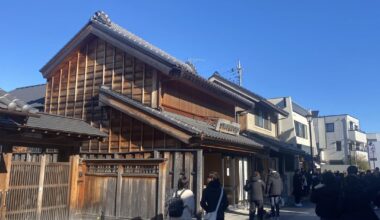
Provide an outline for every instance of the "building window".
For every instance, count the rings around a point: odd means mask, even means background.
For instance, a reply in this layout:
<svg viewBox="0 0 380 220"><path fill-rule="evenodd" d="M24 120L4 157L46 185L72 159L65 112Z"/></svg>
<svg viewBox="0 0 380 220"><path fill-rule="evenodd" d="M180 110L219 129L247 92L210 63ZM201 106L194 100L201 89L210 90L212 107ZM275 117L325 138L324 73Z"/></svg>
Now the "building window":
<svg viewBox="0 0 380 220"><path fill-rule="evenodd" d="M341 141L337 141L336 144L336 149L337 151L341 151L342 149Z"/></svg>
<svg viewBox="0 0 380 220"><path fill-rule="evenodd" d="M354 123L352 122L350 122L350 130L354 130Z"/></svg>
<svg viewBox="0 0 380 220"><path fill-rule="evenodd" d="M269 114L260 110L256 110L255 117L255 125L259 127L264 128L268 130L272 130L271 125L270 117Z"/></svg>
<svg viewBox="0 0 380 220"><path fill-rule="evenodd" d="M325 126L326 132L334 132L334 123L326 123Z"/></svg>
<svg viewBox="0 0 380 220"><path fill-rule="evenodd" d="M307 133L307 129L306 125L301 123L297 121L295 121L295 126L296 136L299 137L306 139L308 138Z"/></svg>

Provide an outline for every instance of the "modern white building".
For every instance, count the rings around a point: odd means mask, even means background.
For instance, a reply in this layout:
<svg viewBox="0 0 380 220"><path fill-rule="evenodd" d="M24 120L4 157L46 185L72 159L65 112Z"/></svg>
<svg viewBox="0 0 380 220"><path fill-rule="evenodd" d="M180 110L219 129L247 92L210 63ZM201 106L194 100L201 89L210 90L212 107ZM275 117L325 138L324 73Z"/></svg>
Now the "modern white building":
<svg viewBox="0 0 380 220"><path fill-rule="evenodd" d="M367 134L368 150L369 157L370 163L369 161L371 169L373 169L377 167L380 167L380 133L369 133Z"/></svg>
<svg viewBox="0 0 380 220"><path fill-rule="evenodd" d="M318 151L317 153L315 134L313 129L311 129L311 138L310 135L310 131L308 117L309 116L310 123L312 128L313 128L313 124L311 112L310 112L293 101L291 97L282 97L278 98L267 99L272 103L288 112L289 116L286 118L279 118L279 133L278 137L283 141L292 144L305 152L306 154L311 155L311 151L310 144L312 143L313 154L316 158Z"/></svg>
<svg viewBox="0 0 380 220"><path fill-rule="evenodd" d="M364 168L363 164L368 165L367 137L365 133L360 130L360 124L358 119L346 114L336 115L317 117L313 118L317 145L320 152L320 157L321 161L329 165L357 165L361 168Z"/></svg>

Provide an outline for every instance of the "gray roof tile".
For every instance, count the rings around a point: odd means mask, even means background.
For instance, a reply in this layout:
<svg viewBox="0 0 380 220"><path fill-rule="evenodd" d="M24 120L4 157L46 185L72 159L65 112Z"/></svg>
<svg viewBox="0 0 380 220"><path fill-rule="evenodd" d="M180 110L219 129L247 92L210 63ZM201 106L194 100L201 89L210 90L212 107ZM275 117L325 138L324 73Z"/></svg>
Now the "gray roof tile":
<svg viewBox="0 0 380 220"><path fill-rule="evenodd" d="M24 87L17 88L9 92L9 94L22 100L27 104L35 108L42 108L44 107L45 95L45 84L39 84L41 85L36 85Z"/></svg>
<svg viewBox="0 0 380 220"><path fill-rule="evenodd" d="M98 11L91 17L90 22L96 24L102 28L113 32L122 37L124 41L134 45L145 51L146 51L157 57L166 61L174 65L182 68L189 72L193 72L193 69L187 64L181 61L162 50L130 32L122 27L112 22L109 17L106 13L102 11Z"/></svg>
<svg viewBox="0 0 380 220"><path fill-rule="evenodd" d="M0 109L3 110L18 112L23 113L35 113L39 110L33 108L29 105L8 93L3 90L0 87Z"/></svg>
<svg viewBox="0 0 380 220"><path fill-rule="evenodd" d="M44 113L38 113L38 117L29 117L25 126L29 128L33 128L41 130L47 130L56 132L67 133L78 134L92 136L106 137L107 135L98 129L93 127L84 121L80 119L70 118L56 115L52 115Z"/></svg>
<svg viewBox="0 0 380 220"><path fill-rule="evenodd" d="M207 123L203 121L197 120L176 114L169 112L163 111L159 111L155 109L143 105L139 102L133 100L123 95L118 93L111 90L107 87L103 86L100 90L100 92L111 96L145 112L157 117L158 118L172 124L185 130L195 135L203 135L207 138L217 140L234 144L243 145L254 147L263 147L260 143L243 135L234 135L223 133L216 131L214 126Z"/></svg>

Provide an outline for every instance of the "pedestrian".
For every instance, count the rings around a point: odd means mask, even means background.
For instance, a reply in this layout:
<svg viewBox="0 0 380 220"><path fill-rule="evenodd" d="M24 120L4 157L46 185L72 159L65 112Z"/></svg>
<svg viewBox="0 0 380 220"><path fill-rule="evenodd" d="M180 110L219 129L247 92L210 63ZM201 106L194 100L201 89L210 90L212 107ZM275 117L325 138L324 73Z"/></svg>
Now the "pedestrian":
<svg viewBox="0 0 380 220"><path fill-rule="evenodd" d="M295 173L293 177L293 193L295 200L295 206L298 207L302 207L301 200L301 199L303 192L303 184L302 179L303 181L302 174L301 176L299 169L295 170Z"/></svg>
<svg viewBox="0 0 380 220"><path fill-rule="evenodd" d="M378 218L374 212L371 207L370 200L371 196L370 196L364 183L357 174L358 170L356 166L349 166L347 169L347 176L343 180L343 184L342 188L340 205L341 206L342 214L341 219L344 220L364 219L367 220L377 220Z"/></svg>
<svg viewBox="0 0 380 220"><path fill-rule="evenodd" d="M259 172L254 172L253 176L248 180L247 180L245 185L243 189L249 193L250 208L249 209L249 220L254 220L255 218L256 210L257 208L257 213L258 219L262 219L264 214L263 205L264 198L265 186L264 181L262 181Z"/></svg>
<svg viewBox="0 0 380 220"><path fill-rule="evenodd" d="M225 191L222 187L219 180L219 176L217 172L210 172L208 176L207 183L208 181L207 187L203 190L202 197L200 203L201 206L206 212L204 219L215 220L224 220L224 213L226 210L229 204Z"/></svg>
<svg viewBox="0 0 380 220"><path fill-rule="evenodd" d="M279 173L278 172L274 170L270 170L266 188L266 193L269 196L271 205L271 216L274 217L279 218L280 212L280 204L281 196L283 189L283 183Z"/></svg>
<svg viewBox="0 0 380 220"><path fill-rule="evenodd" d="M340 216L339 208L338 205L340 192L340 188L338 184L337 180L335 176L332 172L326 172L322 174L322 183L316 185L314 189L311 194L310 201L316 204L315 213L319 216L321 220L338 220Z"/></svg>
<svg viewBox="0 0 380 220"><path fill-rule="evenodd" d="M182 208L182 214L179 216L170 216L170 219L173 220L191 220L193 216L195 208L195 203L194 196L193 192L189 189L189 181L187 177L185 175L181 175L179 178L178 183L178 190L173 194L173 198L176 198L181 199L176 201L180 201L181 200L183 202L179 202L178 207L174 207L174 209L178 209ZM170 215L170 211L169 210L169 215ZM170 206L169 204L169 208L170 210Z"/></svg>

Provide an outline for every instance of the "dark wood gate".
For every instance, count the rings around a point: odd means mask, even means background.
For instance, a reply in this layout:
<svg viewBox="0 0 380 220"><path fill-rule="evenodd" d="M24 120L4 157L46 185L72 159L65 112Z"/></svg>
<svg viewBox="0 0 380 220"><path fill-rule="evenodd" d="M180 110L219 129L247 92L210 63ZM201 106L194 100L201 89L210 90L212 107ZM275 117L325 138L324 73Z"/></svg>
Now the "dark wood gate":
<svg viewBox="0 0 380 220"><path fill-rule="evenodd" d="M26 158L16 158L16 161L12 161L11 166L8 190L5 195L5 199L6 211L5 215L8 220L34 219L41 220L68 219L69 210L70 162L48 162L46 155L41 155L35 162L26 161Z"/></svg>

